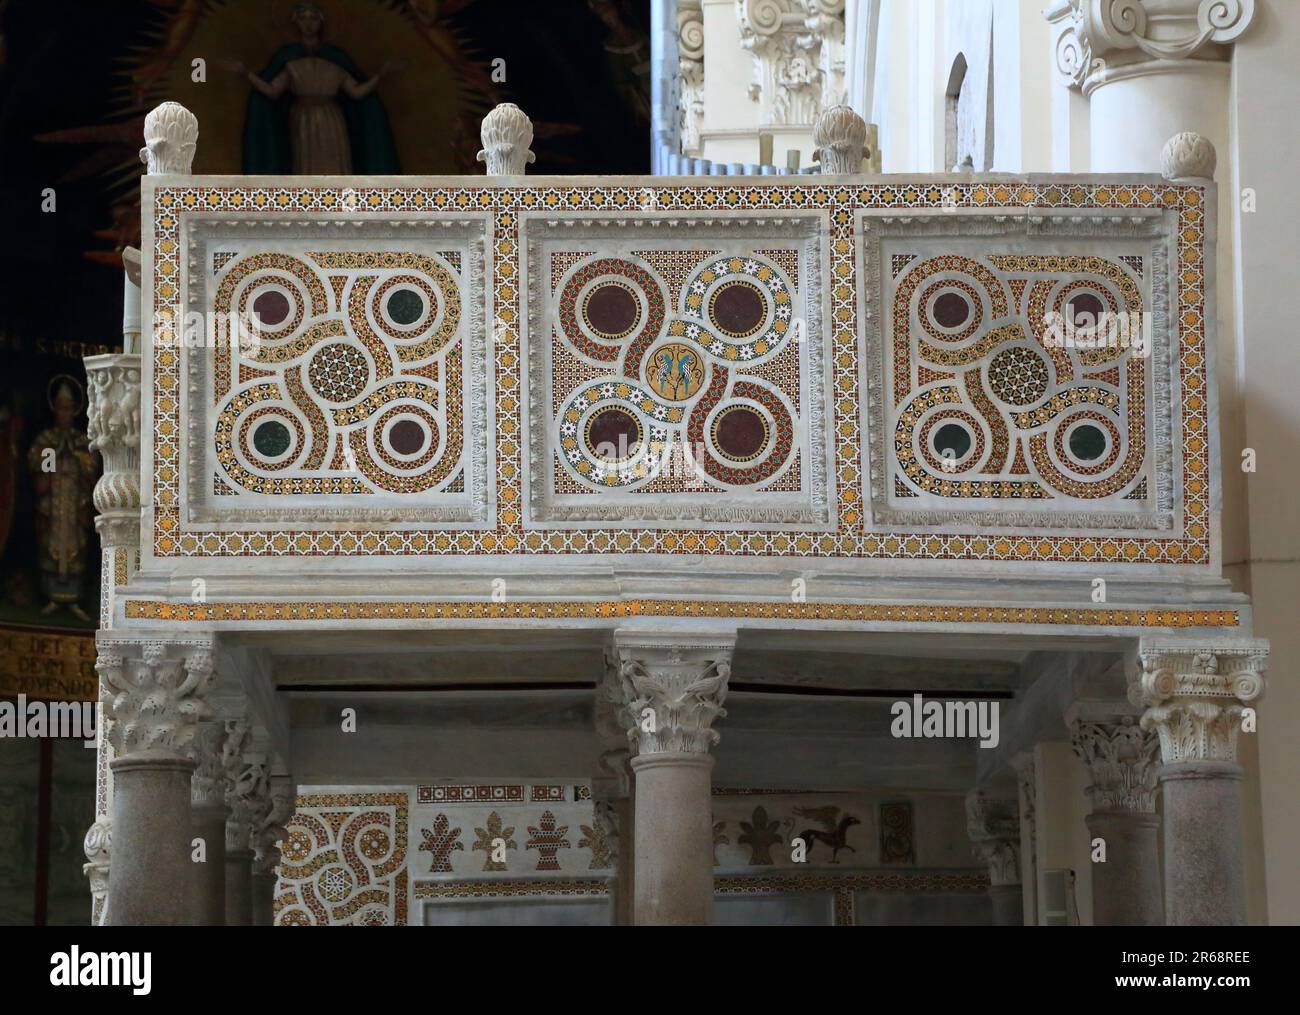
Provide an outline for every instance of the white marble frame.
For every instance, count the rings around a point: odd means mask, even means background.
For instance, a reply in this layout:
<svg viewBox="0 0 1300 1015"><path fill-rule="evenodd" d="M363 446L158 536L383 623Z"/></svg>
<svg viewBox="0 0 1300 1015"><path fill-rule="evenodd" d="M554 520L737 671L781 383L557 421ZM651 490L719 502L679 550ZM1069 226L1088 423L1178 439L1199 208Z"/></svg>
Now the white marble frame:
<svg viewBox="0 0 1300 1015"><path fill-rule="evenodd" d="M587 528L597 525L634 525L639 528L682 530L719 525L742 531L833 531L838 523L833 461L833 394L829 365L832 355L828 301L823 296L824 279L829 275L830 214L826 209L736 211L723 216L688 212L584 213L522 212L524 328L524 445L527 451L524 481L525 528ZM706 491L700 494L617 494L564 495L566 503L557 505L550 465L557 439L550 411L550 342L554 318L549 270L543 262L552 249L579 249L584 242L597 243L602 257L626 256L650 243L666 248L716 249L782 244L800 247L799 300L807 326L800 412L795 422L795 444L806 469L797 501L785 494ZM536 426L538 413L545 414L545 426Z"/></svg>
<svg viewBox="0 0 1300 1015"><path fill-rule="evenodd" d="M1177 215L1174 211L1141 209L1122 213L1096 209L1009 212L1002 208L979 211L928 209L900 213L895 210L858 210L856 222L859 292L859 375L862 388L863 470L869 476L868 527L883 532L897 526L963 526L993 534L1009 527L1076 531L1089 534L1135 534L1182 535L1182 438L1172 423L1172 392L1177 389L1174 324ZM912 240L918 258L935 255L935 240L946 241L944 253L971 247L971 240L1001 240L1008 253L1086 252L1115 257L1114 243L1130 241L1146 261L1141 289L1150 306L1153 324L1146 412L1148 454L1140 473L1148 478L1148 498L1126 511L1118 494L1105 499L1106 510L1089 509L1082 500L1072 500L1069 509L1007 510L999 502L977 501L973 507L951 507L943 499L919 497L917 509L899 508L891 487L895 464L891 451L896 410L886 390L892 377L892 272L888 263L890 242ZM1058 242L1050 249L1033 242L1043 237Z"/></svg>
<svg viewBox="0 0 1300 1015"><path fill-rule="evenodd" d="M275 230L267 245L280 252L297 253L323 245L353 250L411 248L460 252L461 324L465 442L462 450L465 492L458 494L394 494L381 491L369 496L343 495L288 497L241 492L229 497L215 497L210 486L216 468L212 443L212 358L209 348L192 349L182 342L181 376L187 379L181 393L181 416L187 424L181 448L187 474L182 490L181 513L185 523L205 530L276 529L286 525L381 522L397 530L431 524L453 524L468 529L493 528L496 490L494 421L488 409L494 402L494 371L490 369L487 321L492 320L492 288L485 283L492 269L487 249L491 218L487 212L445 216L410 214L341 218L335 213L310 214L269 211L238 213L186 212L183 239L181 292L185 294L184 312L209 312L212 300L211 254L223 241L245 246L255 245L263 231Z"/></svg>

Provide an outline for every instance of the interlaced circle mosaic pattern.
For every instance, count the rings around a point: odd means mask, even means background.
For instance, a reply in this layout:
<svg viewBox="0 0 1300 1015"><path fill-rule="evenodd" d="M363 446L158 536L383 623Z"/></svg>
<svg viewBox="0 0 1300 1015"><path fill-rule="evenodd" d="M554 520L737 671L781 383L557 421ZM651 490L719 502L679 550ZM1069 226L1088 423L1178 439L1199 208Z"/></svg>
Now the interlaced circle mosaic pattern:
<svg viewBox="0 0 1300 1015"><path fill-rule="evenodd" d="M545 181L526 186L358 187L351 202L338 187L173 184L148 180L150 273L155 315L177 304L185 255L182 224L190 212L236 212L340 222L392 212L490 214L491 295L497 320L491 351L495 480L493 521L487 527L391 528L375 524L213 529L184 521L181 394L186 384L173 326L164 319L152 331L153 550L159 555L609 554L626 553L834 556L900 559L1210 564L1210 467L1205 305L1206 199L1203 187L1162 183L876 183L858 186L782 181L663 186L573 186ZM872 529L865 501L864 448L857 209L1052 211L1170 211L1174 387L1180 529L1167 535L1006 530ZM825 211L830 225L826 314L830 324L828 425L836 518L833 531L761 531L722 524L690 530L591 525L541 531L525 525L521 341L523 271L520 213L527 210L566 219L598 211L638 212L666 217L764 210ZM1073 285L1118 309L1135 305L1131 268L1105 258L1083 265L1066 256L1009 254L954 261L932 270L897 266L916 286L951 279L954 283L928 296L926 317L909 298L890 366L892 410L910 417L900 433L899 482L952 497L990 495L1089 499L1101 490L1141 489L1144 429L1136 422L1146 395L1142 360L1047 348L1032 324ZM272 276L277 295L263 305L284 323L268 326L260 354L245 365L275 375L246 384L230 363L222 371L222 466L236 485L289 494L301 485L358 493L413 479L415 485L437 484L448 453L404 477L380 465L374 423L394 400L435 407L448 445L462 431L414 367L430 363L454 341L455 287L429 265L364 263L365 255L341 253L303 259L268 252L260 262L226 265L224 306L249 305L259 278ZM593 301L575 290L573 324L562 340L587 343L585 355L622 377L579 385L566 408L579 411L579 442L595 402L627 415L600 423L604 431L652 444L663 431L679 430L708 402L700 427L719 485L764 481L755 471L781 452L781 408L791 408L771 382L756 380L744 396L735 390L742 372L789 338L776 327L779 290L750 270L726 267L726 278L752 286L723 300L721 271L691 280L699 305L668 305L661 288L623 268L597 269L583 287L607 278L633 291ZM917 452L921 426L947 407L975 416L986 445L965 475L936 474ZM375 373L367 396L337 407L308 390L305 362L319 347L336 341L358 348ZM1002 403L984 365L1005 348L1020 348L1049 362L1051 387L1040 403ZM375 315L366 298L392 274L414 275L436 292L436 324L411 338L395 332L412 313L409 296ZM236 436L244 416L274 406L296 462L289 482ZM733 427L738 449L766 438L774 451L756 462L723 459L712 417L732 400L754 414ZM340 431L371 469L347 478L298 474L337 461ZM566 457L575 484L634 483L621 464L582 472ZM706 351L708 361L656 360L657 341ZM351 275L343 301L331 302L330 274ZM1104 417L1118 432L1119 457L1107 467L1114 435L1080 409ZM1042 379L1033 369L1014 391L1025 398ZM756 294L766 314L758 330L748 334ZM1084 423L1097 425L1102 435L1073 436ZM277 430L263 441L272 450L285 442ZM772 257L755 257L754 264L772 271ZM308 436L297 450L295 420Z"/></svg>
<svg viewBox="0 0 1300 1015"><path fill-rule="evenodd" d="M577 263L560 287L556 329L569 355L594 366L609 365L596 379L574 386L579 370L552 372L558 434L556 487L567 492L620 488L658 494L698 489L760 488L793 466L798 370L789 371L785 387L753 371L778 357L793 342L794 285L775 262L752 253L712 259L689 270L669 259L665 278L646 261L605 257ZM680 293L672 314L670 290Z"/></svg>
<svg viewBox="0 0 1300 1015"><path fill-rule="evenodd" d="M240 319L238 340L214 346L215 451L221 471L215 481L251 493L277 495L366 495L378 492L418 494L446 485L461 464L463 451L460 316L460 283L455 270L442 257L416 252L328 252L297 256L275 252L254 253L222 262L213 307L219 320L237 307L251 307L259 314L256 324Z"/></svg>

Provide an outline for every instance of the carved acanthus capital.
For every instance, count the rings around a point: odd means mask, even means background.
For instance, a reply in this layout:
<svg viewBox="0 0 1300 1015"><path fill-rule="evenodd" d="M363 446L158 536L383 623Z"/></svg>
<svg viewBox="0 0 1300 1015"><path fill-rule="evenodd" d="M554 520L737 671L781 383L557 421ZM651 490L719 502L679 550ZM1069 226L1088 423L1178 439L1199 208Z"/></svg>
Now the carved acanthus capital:
<svg viewBox="0 0 1300 1015"><path fill-rule="evenodd" d="M658 635L616 632L615 639L627 735L639 755L670 753L707 753L720 736L712 727L714 720L727 714L723 708L734 642L733 635L696 635L681 633Z"/></svg>
<svg viewBox="0 0 1300 1015"><path fill-rule="evenodd" d="M680 148L685 155L698 153L700 141L699 134L704 112L704 27L701 0L679 0L677 11L678 51L681 129Z"/></svg>
<svg viewBox="0 0 1300 1015"><path fill-rule="evenodd" d="M197 808L211 808L224 807L227 785L223 754L223 746L226 737L224 723L217 721L201 722L191 745L191 755L195 761L196 767L191 780L191 804Z"/></svg>
<svg viewBox="0 0 1300 1015"><path fill-rule="evenodd" d="M531 119L514 103L501 103L489 112L481 123L481 138L482 148L477 155L477 161L486 163L487 176L524 175L526 165L535 161L535 155L530 149L534 134Z"/></svg>
<svg viewBox="0 0 1300 1015"><path fill-rule="evenodd" d="M87 435L91 449L99 452L103 461L103 473L93 490L93 502L99 512L138 512L140 507L139 476L140 414L140 356L135 354L109 354L85 358L88 386Z"/></svg>
<svg viewBox="0 0 1300 1015"><path fill-rule="evenodd" d="M1020 884L1021 880L1019 860L1020 850L1019 819L1015 801L989 797L982 789L970 790L966 798L967 828L975 856L987 865L992 887Z"/></svg>
<svg viewBox="0 0 1300 1015"><path fill-rule="evenodd" d="M1157 737L1152 731L1143 729L1137 716L1125 713L1107 715L1082 713L1068 720L1074 750L1088 768L1091 781L1087 791L1093 811L1118 811L1136 813L1154 813L1159 762Z"/></svg>
<svg viewBox="0 0 1300 1015"><path fill-rule="evenodd" d="M1262 697L1268 654L1268 642L1259 638L1228 642L1215 642L1200 646L1143 642L1138 653L1140 669L1130 681L1130 698L1148 707L1140 720L1143 729L1153 729L1159 734L1162 760L1166 765L1192 761L1235 761L1237 736L1243 724L1244 710Z"/></svg>
<svg viewBox="0 0 1300 1015"><path fill-rule="evenodd" d="M255 874L272 875L281 859L279 844L287 834L285 826L292 816L294 807L294 785L288 776L275 775L270 777L269 788L269 807L254 830L253 835L254 858L252 867Z"/></svg>
<svg viewBox="0 0 1300 1015"><path fill-rule="evenodd" d="M1067 24L1057 40L1056 57L1058 71L1072 84L1082 88L1086 94L1114 76L1114 72L1145 73L1152 62L1205 57L1207 48L1232 43L1250 27L1254 13L1254 0L1069 0L1068 12L1059 4L1048 11L1048 17Z"/></svg>
<svg viewBox="0 0 1300 1015"><path fill-rule="evenodd" d="M169 101L154 108L146 117L144 127L145 145L140 151L141 162L146 163L148 175L187 175L191 173L198 134L198 122L194 114L178 103Z"/></svg>
<svg viewBox="0 0 1300 1015"><path fill-rule="evenodd" d="M119 762L131 754L189 760L189 748L199 723L212 715L206 699L214 678L214 641L210 636L176 640L132 640L100 632L97 638L98 656L96 664L108 728L108 738Z"/></svg>

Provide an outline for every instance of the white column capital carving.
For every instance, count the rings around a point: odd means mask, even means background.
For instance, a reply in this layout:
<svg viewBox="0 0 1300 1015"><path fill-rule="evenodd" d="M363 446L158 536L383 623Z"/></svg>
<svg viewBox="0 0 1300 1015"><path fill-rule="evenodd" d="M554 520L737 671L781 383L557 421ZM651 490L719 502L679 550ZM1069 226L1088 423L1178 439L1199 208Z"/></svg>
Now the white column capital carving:
<svg viewBox="0 0 1300 1015"><path fill-rule="evenodd" d="M698 154L700 141L699 135L704 111L704 26L701 0L677 0L678 63L680 86L680 149L683 154Z"/></svg>
<svg viewBox="0 0 1300 1015"><path fill-rule="evenodd" d="M753 55L753 74L749 90L750 97L759 104L761 125L810 125L823 106L843 99L843 0L741 0L735 0L742 47Z"/></svg>
<svg viewBox="0 0 1300 1015"><path fill-rule="evenodd" d="M705 754L719 739L719 733L711 727L715 719L726 715L724 708L735 634L651 633L616 631L614 644L619 663L619 675L627 734L639 755L674 753Z"/></svg>
<svg viewBox="0 0 1300 1015"><path fill-rule="evenodd" d="M108 354L84 358L88 387L88 418L87 435L90 448L99 453L103 461L103 473L93 490L93 503L102 516L118 512L130 512L137 527L140 504L139 478L140 412L140 357L136 354ZM138 542L138 530L133 541Z"/></svg>
<svg viewBox="0 0 1300 1015"><path fill-rule="evenodd" d="M295 790L292 780L286 775L272 775L269 779L268 808L253 831L253 845L254 851L253 874L274 875L281 858L279 845L287 833L285 826L292 816L294 808Z"/></svg>
<svg viewBox="0 0 1300 1015"><path fill-rule="evenodd" d="M1214 145L1206 138L1196 132L1180 132L1169 139L1162 150L1161 157L1162 176L1172 181L1213 179L1217 163L1217 155Z"/></svg>
<svg viewBox="0 0 1300 1015"><path fill-rule="evenodd" d="M206 721L199 724L191 746L191 753L196 765L191 782L191 803L194 808L225 808L226 780L223 762L223 749L226 736L224 723L217 721Z"/></svg>
<svg viewBox="0 0 1300 1015"><path fill-rule="evenodd" d="M868 126L863 118L848 106L836 105L825 110L818 117L814 126L813 137L815 148L814 158L820 162L822 172L826 174L861 174L863 160L872 154L867 142L868 136Z"/></svg>
<svg viewBox="0 0 1300 1015"><path fill-rule="evenodd" d="M179 103L168 101L154 108L146 117L144 127L144 147L140 149L140 160L147 165L147 175L187 175L191 173L198 135L198 121L194 114Z"/></svg>
<svg viewBox="0 0 1300 1015"><path fill-rule="evenodd" d="M1254 0L1068 0L1068 8L1058 3L1045 14L1051 21L1069 21L1056 42L1056 67L1069 83L1082 88L1086 95L1118 74L1125 76L1156 71L1158 62L1205 58L1208 48L1232 43L1251 27L1255 9Z"/></svg>
<svg viewBox="0 0 1300 1015"><path fill-rule="evenodd" d="M92 894L92 926L103 925L108 892L112 834L111 821L108 817L100 817L90 826L83 840L83 851L88 862L83 865L83 872L87 876Z"/></svg>
<svg viewBox="0 0 1300 1015"><path fill-rule="evenodd" d="M502 103L493 108L483 120L481 126L481 142L483 147L477 154L477 161L485 163L487 176L524 175L526 165L535 162L535 154L530 149L534 134L531 119L514 103Z"/></svg>
<svg viewBox="0 0 1300 1015"><path fill-rule="evenodd" d="M1153 729L1159 734L1162 759L1165 765L1197 761L1234 761L1244 708L1256 702L1264 692L1264 674L1268 657L1268 642L1260 638L1195 644L1142 641L1138 653L1139 670L1130 677L1130 701L1147 706L1141 720L1142 729Z"/></svg>
<svg viewBox="0 0 1300 1015"><path fill-rule="evenodd" d="M996 887L1021 884L1019 859L1020 849L1020 834L1019 821L1015 801L989 797L983 790L973 789L966 795L967 831L976 857L987 864L991 886Z"/></svg>
<svg viewBox="0 0 1300 1015"><path fill-rule="evenodd" d="M1067 712L1066 722L1071 731L1074 751L1087 766L1091 780L1087 792L1093 811L1154 813L1159 762L1157 737L1151 730L1142 728L1139 715L1122 706L1087 707L1081 703Z"/></svg>
<svg viewBox="0 0 1300 1015"><path fill-rule="evenodd" d="M130 755L188 760L190 745L199 723L211 715L206 699L214 678L215 639L211 635L172 640L128 638L101 631L97 635L98 658L96 664L108 727L107 737L119 761Z"/></svg>

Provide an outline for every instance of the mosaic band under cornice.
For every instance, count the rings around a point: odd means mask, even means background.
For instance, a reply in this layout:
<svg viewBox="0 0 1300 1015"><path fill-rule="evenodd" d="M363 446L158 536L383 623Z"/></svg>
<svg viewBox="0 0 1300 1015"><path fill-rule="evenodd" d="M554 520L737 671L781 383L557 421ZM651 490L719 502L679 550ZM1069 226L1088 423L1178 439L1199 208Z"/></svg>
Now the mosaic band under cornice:
<svg viewBox="0 0 1300 1015"><path fill-rule="evenodd" d="M145 180L149 258L153 554L171 556L563 554L708 554L1071 563L1210 565L1211 486L1206 339L1206 190L1164 183L896 183L855 186L783 181L671 186L295 186L272 181L173 182ZM540 402L527 381L532 349L564 352L591 373L567 390L580 414L570 438L613 436L633 448L670 429L698 438L715 463L704 490L685 495L719 505L672 524L672 492L647 494L628 484L577 470L567 457L536 461L529 428L567 416L566 402ZM1034 316L1059 308L1131 311L1169 318L1148 359L1048 347ZM213 309L216 285L239 270L221 305L257 312L267 325L257 350L181 350L177 307ZM746 490L775 499L814 485L804 437L821 416L827 524L773 523L748 508L725 514ZM610 248L577 241L559 274L529 258L530 230L578 227L613 215L642 231L610 265L595 267ZM528 489L561 476L571 491L621 502L603 518L539 525L531 519ZM815 387L810 347L776 328L782 290L822 322L823 386ZM742 234L751 218L818 218L818 250ZM533 330L534 294L559 297L584 266L591 271L572 287L572 329ZM871 335L892 326L894 305L883 292L912 274L906 341L879 352ZM886 255L862 231L861 215L893 216ZM711 242L678 239L683 229L705 219L718 223ZM205 222L232 222L241 242L227 246ZM626 418L597 419L587 391L603 406L627 408ZM407 235L349 244L372 225ZM465 501L478 480L474 504L439 514L436 498ZM661 502L639 522L625 502ZM263 501L257 510L221 512L250 495ZM201 445L221 469L194 468ZM920 267L938 257L958 259L921 277ZM183 393L205 390L206 418ZM206 271L214 287L195 296L196 276ZM460 333L444 331L460 300ZM813 299L805 271L824 274ZM1003 231L961 224L982 217ZM196 249L235 257L195 260ZM785 416L796 437L785 448ZM461 371L457 399L451 358Z"/></svg>

